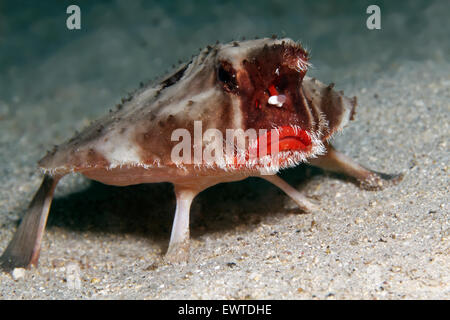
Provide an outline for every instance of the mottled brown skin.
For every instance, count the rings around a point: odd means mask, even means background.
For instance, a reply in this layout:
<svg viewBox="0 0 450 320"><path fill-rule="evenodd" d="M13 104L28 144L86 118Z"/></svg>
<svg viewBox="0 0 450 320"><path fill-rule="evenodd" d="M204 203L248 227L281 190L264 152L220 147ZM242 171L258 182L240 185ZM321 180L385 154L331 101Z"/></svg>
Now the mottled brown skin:
<svg viewBox="0 0 450 320"><path fill-rule="evenodd" d="M280 168L296 166L301 161L309 160L311 164L329 170L345 174L356 179L364 189L380 189L401 179L401 175L387 175L366 169L335 150L328 142L334 133L342 129L355 114L356 98L349 98L318 81L307 77L308 55L301 45L289 39L261 39L206 47L200 54L155 85L144 86L135 92L117 109L58 147L39 161L39 166L45 170L44 180L12 240L0 258L0 263L4 269L37 265L42 237L55 188L60 178L71 172L80 172L89 178L107 184L120 186L157 182L170 182L174 184L177 204L169 248L165 258L168 262L186 261L189 254L189 212L192 201L199 192L217 183L241 180L251 176L261 177L271 182L287 193L303 211L314 211L315 205L276 175L273 167L272 175L264 175L261 165L248 163L244 166L198 165L174 162L170 152L178 142L171 139L172 131L183 127L194 136L194 121L202 121L203 131L210 128L218 129L224 136L227 129L278 129L286 135ZM202 150L208 142L203 141ZM279 154L268 154L273 158Z"/></svg>

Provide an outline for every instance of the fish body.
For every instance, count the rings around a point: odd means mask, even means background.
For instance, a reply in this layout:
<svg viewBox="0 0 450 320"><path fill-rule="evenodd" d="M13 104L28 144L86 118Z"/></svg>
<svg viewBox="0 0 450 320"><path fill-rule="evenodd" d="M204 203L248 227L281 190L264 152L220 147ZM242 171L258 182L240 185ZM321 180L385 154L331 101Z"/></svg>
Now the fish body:
<svg viewBox="0 0 450 320"><path fill-rule="evenodd" d="M174 183L177 205L172 232L166 260L170 262L184 261L188 258L189 228L189 213L191 202L199 192L217 183L241 180L253 176L264 178L281 188L305 211L312 211L316 206L276 175L279 170L305 162L330 170L347 174L358 180L365 189L378 189L399 180L401 176L381 174L364 168L338 152L330 145L329 140L353 119L357 102L355 97L350 98L317 80L305 75L310 64L307 51L298 43L290 39L262 39L209 46L156 84L148 84L137 90L117 108L49 153L38 162L45 173L43 183L32 202L13 240L0 258L0 263L7 268L37 264L42 236L55 187L61 177L72 172L78 172L93 180L112 185L123 186L144 183L169 182Z"/></svg>

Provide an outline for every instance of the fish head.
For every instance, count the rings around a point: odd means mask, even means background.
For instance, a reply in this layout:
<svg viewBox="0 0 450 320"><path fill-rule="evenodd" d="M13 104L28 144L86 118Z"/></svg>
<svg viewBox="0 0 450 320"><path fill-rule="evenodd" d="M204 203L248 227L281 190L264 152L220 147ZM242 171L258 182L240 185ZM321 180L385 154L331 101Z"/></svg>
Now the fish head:
<svg viewBox="0 0 450 320"><path fill-rule="evenodd" d="M247 145L240 148L245 153L246 165L261 167L265 162L265 167L277 160L282 160L281 166L291 166L305 160L312 155L321 153L324 149L316 123L321 113L312 111L303 91L302 84L309 66L308 54L301 44L290 39L267 39L253 40L237 43L232 43L221 46L217 54L215 64L216 86L233 101L241 127L250 136L250 130L255 132ZM253 154L253 161L249 161L249 153Z"/></svg>
<svg viewBox="0 0 450 320"><path fill-rule="evenodd" d="M354 103L340 94L319 82L306 76L309 65L307 51L298 43L290 39L263 39L218 44L204 48L198 55L155 84L150 83L132 93L119 109L111 112L50 153L40 161L40 166L47 171L84 171L94 169L108 169L127 167L141 167L147 169L166 167L201 168L219 168L227 171L257 169L269 167L275 169L293 166L325 151L323 141L327 139L353 115ZM212 160L204 159L207 154L214 154Z"/></svg>

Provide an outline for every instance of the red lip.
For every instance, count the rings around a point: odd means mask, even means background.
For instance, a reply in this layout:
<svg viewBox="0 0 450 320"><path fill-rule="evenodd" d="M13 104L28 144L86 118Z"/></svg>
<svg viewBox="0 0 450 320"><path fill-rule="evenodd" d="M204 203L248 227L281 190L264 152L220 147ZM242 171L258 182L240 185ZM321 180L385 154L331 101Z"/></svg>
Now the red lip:
<svg viewBox="0 0 450 320"><path fill-rule="evenodd" d="M266 134L259 137L256 144L249 148L244 161L261 159L265 156L270 155L277 154L284 151L310 151L312 147L312 142L310 137L306 130L304 130L290 126L277 127L277 129L268 130ZM245 164L241 163L242 159L238 160L237 156L234 159L234 166L239 167ZM278 151L277 148L277 143L278 145ZM288 160L285 159L281 161Z"/></svg>
<svg viewBox="0 0 450 320"><path fill-rule="evenodd" d="M307 151L311 149L312 145L311 139L306 130L298 129L291 126L282 126L284 127L279 127L277 131L274 130L268 131L266 135L258 138L258 157L266 155L270 155L274 153L285 151ZM278 146L278 151L277 148L276 143Z"/></svg>

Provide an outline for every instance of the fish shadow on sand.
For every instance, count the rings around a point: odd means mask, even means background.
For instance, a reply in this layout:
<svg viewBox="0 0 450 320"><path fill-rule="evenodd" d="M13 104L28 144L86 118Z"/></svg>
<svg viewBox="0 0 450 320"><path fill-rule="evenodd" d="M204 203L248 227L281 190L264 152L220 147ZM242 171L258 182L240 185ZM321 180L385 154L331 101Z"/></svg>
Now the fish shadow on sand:
<svg viewBox="0 0 450 320"><path fill-rule="evenodd" d="M144 237L158 244L164 251L167 247L167 242L170 237L175 208L175 198L172 185L168 183L144 184L125 187L109 186L93 181L86 189L60 197L56 197L53 202L48 221L47 228L57 227L73 231L119 234L130 234ZM289 199L283 192L264 180L257 178L249 178L242 181L216 185L204 191L194 200L191 211L191 237L196 238L208 233L219 232L236 229L240 227L251 228L257 227L259 223L274 214L287 214L291 212L301 213L300 209L294 208L286 208L285 202ZM302 184L307 182L314 175L321 174L323 170L302 166L282 171L281 176L291 184L302 190Z"/></svg>

